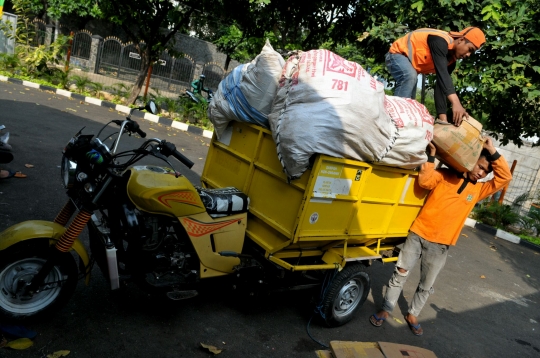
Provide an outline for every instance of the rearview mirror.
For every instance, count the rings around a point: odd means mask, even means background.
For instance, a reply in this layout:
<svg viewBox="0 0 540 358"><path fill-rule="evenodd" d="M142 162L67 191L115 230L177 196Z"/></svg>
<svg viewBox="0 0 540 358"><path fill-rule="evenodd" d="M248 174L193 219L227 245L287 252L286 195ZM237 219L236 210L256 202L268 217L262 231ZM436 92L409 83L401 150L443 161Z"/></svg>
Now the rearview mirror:
<svg viewBox="0 0 540 358"><path fill-rule="evenodd" d="M157 114L157 107L156 103L152 100L149 100L144 109L153 114Z"/></svg>

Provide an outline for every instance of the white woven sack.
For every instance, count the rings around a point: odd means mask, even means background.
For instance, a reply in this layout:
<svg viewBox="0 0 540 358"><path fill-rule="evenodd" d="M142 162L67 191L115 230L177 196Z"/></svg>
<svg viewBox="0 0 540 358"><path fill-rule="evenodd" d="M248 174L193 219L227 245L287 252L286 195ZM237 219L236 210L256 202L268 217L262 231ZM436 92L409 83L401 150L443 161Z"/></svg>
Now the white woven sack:
<svg viewBox="0 0 540 358"><path fill-rule="evenodd" d="M268 39L260 54L251 62L237 67L221 82L208 108L208 116L214 126L214 131L219 139L231 120L257 124L268 128L268 115L278 87L278 83L285 61L281 55L273 49Z"/></svg>
<svg viewBox="0 0 540 358"><path fill-rule="evenodd" d="M253 108L266 115L270 113L273 101L278 88L278 84L285 61L281 55L275 51L267 39L261 52L253 61L243 68L242 81L239 86L247 101Z"/></svg>
<svg viewBox="0 0 540 358"><path fill-rule="evenodd" d="M434 119L425 106L413 99L390 96L386 96L385 105L386 112L393 120L398 128L399 135L396 140L392 148L379 163L385 165L399 167L407 169L413 169L427 161L426 148L429 142L433 137L433 131Z"/></svg>
<svg viewBox="0 0 540 358"><path fill-rule="evenodd" d="M345 60L339 56L327 50L314 50L306 52L301 52L289 58L283 69L279 88L274 101L272 111L268 117L280 160L285 172L290 180L299 178L308 167L310 157L316 153L371 162L378 161L383 158L390 149L397 135L397 128L384 110L384 85L369 75L359 64Z"/></svg>

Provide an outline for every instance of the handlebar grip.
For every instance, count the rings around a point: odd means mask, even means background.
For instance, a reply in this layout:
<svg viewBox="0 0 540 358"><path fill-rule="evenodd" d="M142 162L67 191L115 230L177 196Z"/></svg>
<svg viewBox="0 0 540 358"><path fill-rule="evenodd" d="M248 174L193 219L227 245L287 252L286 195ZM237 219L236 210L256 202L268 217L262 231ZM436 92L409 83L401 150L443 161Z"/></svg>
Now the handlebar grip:
<svg viewBox="0 0 540 358"><path fill-rule="evenodd" d="M146 137L146 133L142 130L141 130L139 125L136 121L129 119L128 123L127 128L129 131L134 132L140 135L142 139Z"/></svg>
<svg viewBox="0 0 540 358"><path fill-rule="evenodd" d="M140 138L145 138L147 134L139 128L136 131L136 133L140 135L142 137Z"/></svg>
<svg viewBox="0 0 540 358"><path fill-rule="evenodd" d="M175 149L172 153L172 155L186 166L190 169L191 169L194 164L194 162L193 162L182 154L176 150Z"/></svg>

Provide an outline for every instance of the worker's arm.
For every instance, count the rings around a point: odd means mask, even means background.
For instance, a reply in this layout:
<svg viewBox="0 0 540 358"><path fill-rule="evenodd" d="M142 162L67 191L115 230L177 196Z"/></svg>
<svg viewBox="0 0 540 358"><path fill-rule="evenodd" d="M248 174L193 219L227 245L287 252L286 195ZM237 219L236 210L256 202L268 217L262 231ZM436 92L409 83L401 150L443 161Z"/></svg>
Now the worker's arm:
<svg viewBox="0 0 540 358"><path fill-rule="evenodd" d="M430 142L428 145L428 161L422 165L420 170L418 183L422 188L430 190L434 189L437 185L437 184L443 180L443 175L435 169L435 159L436 149L434 145Z"/></svg>
<svg viewBox="0 0 540 358"><path fill-rule="evenodd" d="M489 196L503 188L511 181L512 177L509 167L504 157L500 155L497 151L492 142L491 138L487 138L487 139L484 143L484 148L488 150L490 154L490 157L486 159L491 162L493 169L494 178L491 180L484 183L480 192L479 201Z"/></svg>
<svg viewBox="0 0 540 358"><path fill-rule="evenodd" d="M429 35L427 40L434 65L436 73L435 102L438 118L443 121L448 121L446 113L447 107L446 99L452 104L453 118L453 123L458 127L461 123L463 116L468 116L468 114L461 104L456 92L450 75L455 67L455 63L448 67L448 42L439 36L433 35Z"/></svg>

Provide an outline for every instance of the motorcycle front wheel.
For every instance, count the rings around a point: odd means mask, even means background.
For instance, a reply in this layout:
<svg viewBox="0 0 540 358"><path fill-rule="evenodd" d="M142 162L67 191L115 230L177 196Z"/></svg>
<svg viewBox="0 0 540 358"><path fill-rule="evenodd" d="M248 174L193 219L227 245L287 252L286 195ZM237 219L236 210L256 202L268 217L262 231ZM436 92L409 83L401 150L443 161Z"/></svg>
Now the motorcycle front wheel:
<svg viewBox="0 0 540 358"><path fill-rule="evenodd" d="M39 271L45 262L48 250L48 239L41 240L31 240L19 243L5 250L0 253L0 321L26 321L47 316L62 307L67 302L74 292L77 284L78 276L78 269L74 258L71 253L62 254L56 265L51 270L38 292L29 295L25 290L26 286Z"/></svg>

